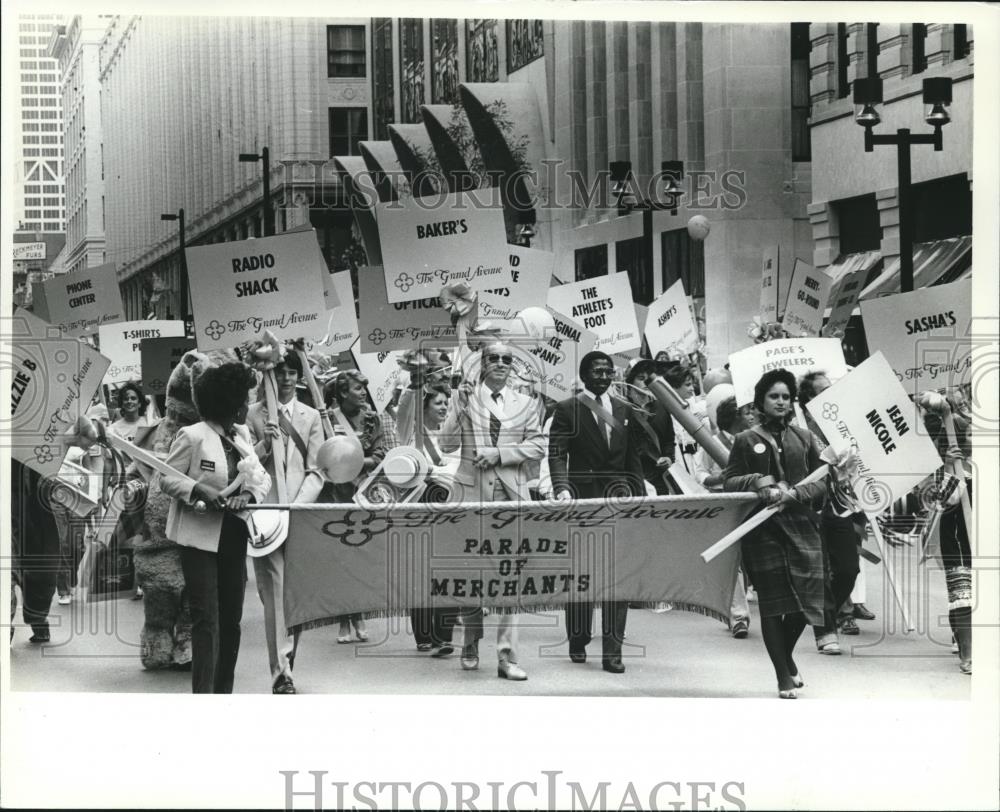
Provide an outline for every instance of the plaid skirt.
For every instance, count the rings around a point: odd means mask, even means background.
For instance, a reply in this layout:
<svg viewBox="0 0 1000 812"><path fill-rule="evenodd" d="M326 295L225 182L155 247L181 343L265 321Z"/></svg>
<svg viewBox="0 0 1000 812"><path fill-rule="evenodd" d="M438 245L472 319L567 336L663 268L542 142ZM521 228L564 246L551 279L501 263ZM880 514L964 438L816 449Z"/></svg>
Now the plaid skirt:
<svg viewBox="0 0 1000 812"><path fill-rule="evenodd" d="M824 622L824 575L821 539L811 524L805 525L795 517L780 515L771 519L754 532L744 538L741 545L743 562L758 597L758 608L761 618L803 612L809 625L822 626ZM790 517L793 527L785 526Z"/></svg>

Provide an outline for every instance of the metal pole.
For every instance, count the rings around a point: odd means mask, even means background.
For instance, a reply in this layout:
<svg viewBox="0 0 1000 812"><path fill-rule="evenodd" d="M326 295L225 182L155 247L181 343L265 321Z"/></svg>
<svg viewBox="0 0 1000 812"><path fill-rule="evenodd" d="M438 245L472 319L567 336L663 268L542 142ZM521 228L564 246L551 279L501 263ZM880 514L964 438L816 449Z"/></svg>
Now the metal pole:
<svg viewBox="0 0 1000 812"><path fill-rule="evenodd" d="M190 292L186 259L185 213L183 207L178 212L179 228L179 236L181 275L181 301L180 305L181 315L181 319L186 321L190 314L192 309L190 303Z"/></svg>
<svg viewBox="0 0 1000 812"><path fill-rule="evenodd" d="M910 130L905 128L897 131L898 186L900 263L900 291L905 293L913 290L913 228L910 196L911 192L911 175Z"/></svg>
<svg viewBox="0 0 1000 812"><path fill-rule="evenodd" d="M652 206L647 205L643 210L643 238L644 256L646 268L646 272L649 276L651 292L655 285L654 261L653 228L653 211Z"/></svg>
<svg viewBox="0 0 1000 812"><path fill-rule="evenodd" d="M263 174L263 201L264 213L263 231L265 237L274 235L274 227L272 217L270 181L270 170L269 149L266 145L262 150Z"/></svg>

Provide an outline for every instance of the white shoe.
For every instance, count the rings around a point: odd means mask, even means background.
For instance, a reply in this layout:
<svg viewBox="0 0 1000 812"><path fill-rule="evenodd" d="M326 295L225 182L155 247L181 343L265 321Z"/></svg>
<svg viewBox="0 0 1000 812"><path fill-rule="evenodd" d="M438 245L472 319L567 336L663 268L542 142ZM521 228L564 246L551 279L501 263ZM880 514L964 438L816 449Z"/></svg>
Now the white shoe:
<svg viewBox="0 0 1000 812"><path fill-rule="evenodd" d="M72 601L71 595L60 595L58 598L58 605L70 605Z"/></svg>

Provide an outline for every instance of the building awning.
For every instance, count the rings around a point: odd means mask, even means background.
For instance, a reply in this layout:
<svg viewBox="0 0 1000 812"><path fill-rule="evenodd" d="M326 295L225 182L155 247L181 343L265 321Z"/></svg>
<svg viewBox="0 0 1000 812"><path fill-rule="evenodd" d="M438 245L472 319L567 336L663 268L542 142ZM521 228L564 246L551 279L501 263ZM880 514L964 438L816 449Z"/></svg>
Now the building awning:
<svg viewBox="0 0 1000 812"><path fill-rule="evenodd" d="M961 236L937 241L914 244L913 253L913 288L917 290L939 284L944 284L956 281L967 271L971 270L972 244L972 236ZM886 267L861 293L860 299L870 299L900 293L900 282L899 277L900 265L898 257Z"/></svg>

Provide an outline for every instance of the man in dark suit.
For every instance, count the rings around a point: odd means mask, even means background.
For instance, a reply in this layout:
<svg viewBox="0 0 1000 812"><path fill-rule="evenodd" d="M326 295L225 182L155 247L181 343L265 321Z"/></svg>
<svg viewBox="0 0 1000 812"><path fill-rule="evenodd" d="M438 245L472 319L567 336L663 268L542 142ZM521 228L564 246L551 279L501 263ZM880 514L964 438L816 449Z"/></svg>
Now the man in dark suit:
<svg viewBox="0 0 1000 812"><path fill-rule="evenodd" d="M632 408L620 400L611 398L608 391L614 375L613 360L604 352L594 351L583 356L579 369L585 391L556 405L550 430L549 461L553 490L557 499L582 499L644 494L643 476ZM627 613L627 601L607 601L602 604L603 669L619 675L625 671L621 656ZM568 603L565 610L570 657L574 663L584 663L586 658L585 646L590 642L593 602Z"/></svg>

